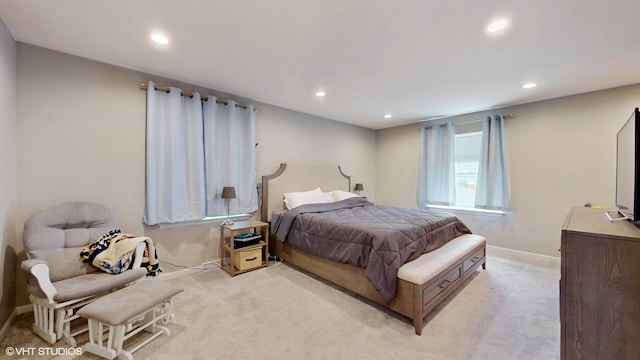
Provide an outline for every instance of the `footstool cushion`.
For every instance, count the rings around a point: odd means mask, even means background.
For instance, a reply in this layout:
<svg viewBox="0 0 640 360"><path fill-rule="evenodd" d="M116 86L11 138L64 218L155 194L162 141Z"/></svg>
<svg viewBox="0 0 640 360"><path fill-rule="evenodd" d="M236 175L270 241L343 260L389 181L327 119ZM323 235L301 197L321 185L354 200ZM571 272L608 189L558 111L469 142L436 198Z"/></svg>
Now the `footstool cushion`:
<svg viewBox="0 0 640 360"><path fill-rule="evenodd" d="M109 325L118 325L123 324L132 318L159 304L163 301L183 291L181 287L167 282L155 279L139 281L138 282L113 293L107 295L89 304L78 311L77 315L87 318L93 319Z"/></svg>

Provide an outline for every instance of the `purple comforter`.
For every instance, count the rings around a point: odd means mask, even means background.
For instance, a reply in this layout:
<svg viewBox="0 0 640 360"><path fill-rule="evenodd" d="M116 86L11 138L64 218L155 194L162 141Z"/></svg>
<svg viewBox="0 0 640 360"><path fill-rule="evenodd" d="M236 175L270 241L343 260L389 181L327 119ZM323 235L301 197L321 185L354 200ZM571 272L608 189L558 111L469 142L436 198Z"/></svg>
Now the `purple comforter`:
<svg viewBox="0 0 640 360"><path fill-rule="evenodd" d="M323 258L364 268L366 277L373 285L387 304L395 297L398 271L399 267L425 253L437 249L450 240L463 234L472 233L454 214L436 210L412 209L375 205L361 198L352 198L333 203L302 205L284 213L276 230L276 236L279 241L287 242L303 251Z"/></svg>

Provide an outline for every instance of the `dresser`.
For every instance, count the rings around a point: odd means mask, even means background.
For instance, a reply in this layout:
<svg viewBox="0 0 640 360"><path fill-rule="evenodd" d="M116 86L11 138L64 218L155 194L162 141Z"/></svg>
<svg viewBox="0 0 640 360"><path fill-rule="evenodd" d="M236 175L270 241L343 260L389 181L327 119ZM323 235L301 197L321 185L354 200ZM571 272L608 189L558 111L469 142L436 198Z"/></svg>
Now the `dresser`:
<svg viewBox="0 0 640 360"><path fill-rule="evenodd" d="M628 221L608 222L603 209L576 207L571 209L563 225L561 236L561 270L560 293L561 347L561 360L581 359L604 360L640 359L640 229Z"/></svg>

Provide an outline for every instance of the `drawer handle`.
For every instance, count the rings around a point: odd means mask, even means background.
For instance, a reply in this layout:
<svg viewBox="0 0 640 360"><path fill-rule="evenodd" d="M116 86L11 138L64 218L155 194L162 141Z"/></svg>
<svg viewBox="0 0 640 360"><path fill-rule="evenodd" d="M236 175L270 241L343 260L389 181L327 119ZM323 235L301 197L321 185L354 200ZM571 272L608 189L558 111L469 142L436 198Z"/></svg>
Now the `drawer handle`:
<svg viewBox="0 0 640 360"><path fill-rule="evenodd" d="M257 259L257 257L251 257L253 258L249 258L245 259L246 262L253 261Z"/></svg>
<svg viewBox="0 0 640 360"><path fill-rule="evenodd" d="M480 259L478 256L475 256L475 257L470 260L470 261L475 263L476 262Z"/></svg>
<svg viewBox="0 0 640 360"><path fill-rule="evenodd" d="M452 282L448 280L446 280L440 284L439 287L443 289L447 287L448 287L448 285Z"/></svg>

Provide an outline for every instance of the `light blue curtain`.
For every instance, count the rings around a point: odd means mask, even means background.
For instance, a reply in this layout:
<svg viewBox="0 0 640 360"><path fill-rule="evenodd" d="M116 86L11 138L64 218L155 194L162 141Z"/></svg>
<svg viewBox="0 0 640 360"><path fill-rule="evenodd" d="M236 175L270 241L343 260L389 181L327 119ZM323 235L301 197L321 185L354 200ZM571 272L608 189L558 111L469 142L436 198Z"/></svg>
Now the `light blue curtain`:
<svg viewBox="0 0 640 360"><path fill-rule="evenodd" d="M256 131L254 106L250 105L245 109L241 108L233 101L227 101L227 105L217 103L215 97L209 96L209 100L203 104L203 109L205 132L204 138L206 159L207 216L218 216L227 214L227 206L225 200L220 197L224 186L235 186L236 198L229 201L229 214L235 214L256 212L258 208L256 162Z"/></svg>
<svg viewBox="0 0 640 360"><path fill-rule="evenodd" d="M455 134L453 126L450 122L444 125L438 125L426 127L422 129L421 159L419 165L418 183L417 192L417 205L424 208L427 204L442 205L455 205L455 189L454 138Z"/></svg>
<svg viewBox="0 0 640 360"><path fill-rule="evenodd" d="M504 144L504 118L499 115L494 117L488 116L483 120L483 136L477 188L476 193L475 207L480 208L500 210L508 210L510 207L510 191L508 177L507 164L505 159Z"/></svg>
<svg viewBox="0 0 640 360"><path fill-rule="evenodd" d="M155 90L155 84L149 80L147 93L146 146L146 198L143 222L149 225L190 221L203 219L205 212L204 149L202 141L203 136L202 107L200 94L194 93L192 98L181 95L181 89L172 87L169 93Z"/></svg>

